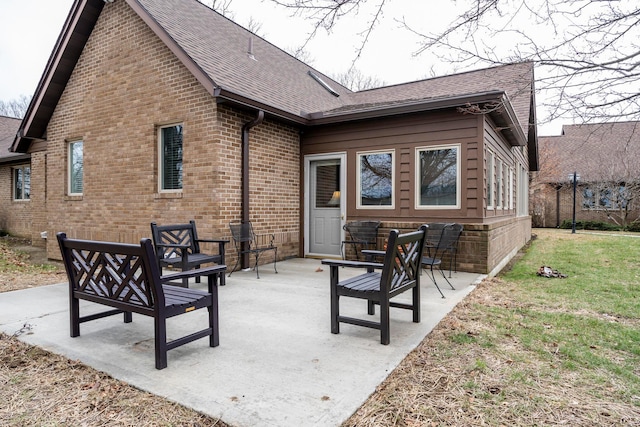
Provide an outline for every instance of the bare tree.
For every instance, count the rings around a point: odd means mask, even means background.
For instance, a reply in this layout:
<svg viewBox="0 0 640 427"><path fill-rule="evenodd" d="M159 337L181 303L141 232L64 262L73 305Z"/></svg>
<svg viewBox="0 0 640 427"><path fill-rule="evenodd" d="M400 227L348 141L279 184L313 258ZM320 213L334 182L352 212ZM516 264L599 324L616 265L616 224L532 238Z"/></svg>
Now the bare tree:
<svg viewBox="0 0 640 427"><path fill-rule="evenodd" d="M232 0L209 0L211 1L198 0L202 3L210 7L222 15L232 19L234 15L231 9Z"/></svg>
<svg viewBox="0 0 640 427"><path fill-rule="evenodd" d="M287 8L294 9L296 14L305 16L312 21L312 29L309 33L299 49L304 50L308 43L315 37L319 30L323 29L328 32L335 26L340 19L348 15L354 14L358 14L361 5L366 4L368 0L270 0L274 3ZM381 19L386 0L377 0L377 6L374 10L373 14L367 19L362 31L357 32L361 39L359 46L356 50L351 66L347 73L351 72L357 61L361 56L374 29Z"/></svg>
<svg viewBox="0 0 640 427"><path fill-rule="evenodd" d="M529 210L531 214L533 227L547 227L547 215L556 208L555 203L555 194L560 186L564 185L562 175L562 171L557 161L559 157L558 146L549 144L541 144L539 147L539 171L531 173L530 187Z"/></svg>
<svg viewBox="0 0 640 427"><path fill-rule="evenodd" d="M22 95L17 99L7 101L0 100L0 115L8 116L9 117L22 118L26 112L30 102L31 98L24 95Z"/></svg>
<svg viewBox="0 0 640 427"><path fill-rule="evenodd" d="M331 76L335 80L354 91L358 91L380 87L385 85L385 82L375 77L364 75L358 68L351 67L348 71Z"/></svg>
<svg viewBox="0 0 640 427"><path fill-rule="evenodd" d="M640 221L640 167L637 160L640 155L640 147L638 143L640 139L640 127L636 127L627 138L615 141L610 138L606 140L607 144L604 155L594 155L583 150L579 153L575 153L582 163L584 171L582 175L582 197L584 209L591 209L601 212L606 219L624 227Z"/></svg>
<svg viewBox="0 0 640 427"><path fill-rule="evenodd" d="M585 122L598 122L621 119L640 120L640 15L640 3L627 0L461 0L447 3L448 8L455 8L459 12L443 27L437 26L426 17L418 25L402 20L405 29L412 32L420 44L414 55L426 53L448 63L455 71L493 65L526 61L537 63L537 89L542 92L542 104L548 112L541 120L546 121L568 116L581 119ZM275 3L292 9L311 20L312 26L308 39L313 38L319 29L331 30L344 16L356 14L367 4L375 10L356 31L360 36L360 46L354 57L354 65L360 56L371 34L384 16L383 12L390 2L381 0L270 0Z"/></svg>
<svg viewBox="0 0 640 427"><path fill-rule="evenodd" d="M550 200L554 203L555 197L543 192L557 190L567 193L572 190L573 184L569 176L575 171L578 175L577 209L591 212L591 217L613 222L624 227L640 221L640 165L637 160L640 156L640 123L630 121L604 124L576 125L564 126L564 136L542 138L539 142L540 171L534 175L531 183L532 195L530 199L532 214L535 220L538 213L544 212L544 202Z"/></svg>

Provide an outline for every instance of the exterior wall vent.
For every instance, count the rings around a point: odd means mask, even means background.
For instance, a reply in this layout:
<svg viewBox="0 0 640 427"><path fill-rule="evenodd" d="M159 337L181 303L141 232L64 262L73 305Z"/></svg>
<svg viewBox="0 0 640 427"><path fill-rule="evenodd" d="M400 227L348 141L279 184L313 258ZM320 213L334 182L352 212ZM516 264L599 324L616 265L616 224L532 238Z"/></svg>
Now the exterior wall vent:
<svg viewBox="0 0 640 427"><path fill-rule="evenodd" d="M320 84L323 88L336 97L337 97L341 96L333 89L320 77L314 73L310 70L309 69L308 74L309 75Z"/></svg>

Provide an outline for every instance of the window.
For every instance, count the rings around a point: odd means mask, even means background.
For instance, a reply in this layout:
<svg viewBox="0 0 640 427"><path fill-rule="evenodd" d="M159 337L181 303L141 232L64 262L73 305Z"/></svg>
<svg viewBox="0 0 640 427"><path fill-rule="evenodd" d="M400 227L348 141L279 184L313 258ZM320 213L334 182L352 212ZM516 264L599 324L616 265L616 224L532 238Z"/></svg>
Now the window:
<svg viewBox="0 0 640 427"><path fill-rule="evenodd" d="M585 187L584 189L583 187L583 200L582 205L583 209L594 209L595 207L595 195L594 191L590 188L589 187Z"/></svg>
<svg viewBox="0 0 640 427"><path fill-rule="evenodd" d="M513 202L514 192L514 181L513 177L514 173L513 174L513 170L510 166L508 173L509 178L509 200L508 207L511 211L512 210L514 206Z"/></svg>
<svg viewBox="0 0 640 427"><path fill-rule="evenodd" d="M504 189L503 176L503 164L501 160L497 158L496 163L496 187L497 191L496 198L496 208L501 209L503 205L503 193Z"/></svg>
<svg viewBox="0 0 640 427"><path fill-rule="evenodd" d="M494 154L488 150L487 154L486 177L487 209L493 209L494 199L494 164Z"/></svg>
<svg viewBox="0 0 640 427"><path fill-rule="evenodd" d="M30 165L23 165L13 168L13 196L14 200L30 200Z"/></svg>
<svg viewBox="0 0 640 427"><path fill-rule="evenodd" d="M517 201L516 207L518 216L524 216L528 215L528 195L529 191L528 180L528 172L522 164L518 164L517 187L516 199Z"/></svg>
<svg viewBox="0 0 640 427"><path fill-rule="evenodd" d="M603 184L599 187L593 188L589 186L584 187L582 191L582 208L587 210L591 209L596 210L626 209L630 203L631 197L625 185L612 184L612 185Z"/></svg>
<svg viewBox="0 0 640 427"><path fill-rule="evenodd" d="M179 124L159 128L159 149L160 153L159 160L160 163L159 168L159 187L161 191L178 191L182 190L183 184L183 126Z"/></svg>
<svg viewBox="0 0 640 427"><path fill-rule="evenodd" d="M70 195L81 195L83 192L83 141L77 141L69 143L69 156L69 186L68 191Z"/></svg>
<svg viewBox="0 0 640 427"><path fill-rule="evenodd" d="M387 152L359 153L357 157L358 161L358 191L357 208L393 208L394 169L393 160L393 151Z"/></svg>
<svg viewBox="0 0 640 427"><path fill-rule="evenodd" d="M418 208L458 208L460 203L460 146L447 146L445 147L419 148L416 152L416 171L417 199L416 204Z"/></svg>

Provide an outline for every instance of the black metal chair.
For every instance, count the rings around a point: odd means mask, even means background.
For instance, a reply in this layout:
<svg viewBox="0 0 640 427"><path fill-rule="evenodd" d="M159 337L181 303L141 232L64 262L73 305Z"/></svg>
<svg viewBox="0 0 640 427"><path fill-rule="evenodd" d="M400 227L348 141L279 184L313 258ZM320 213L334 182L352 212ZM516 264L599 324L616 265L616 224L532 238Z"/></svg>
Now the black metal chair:
<svg viewBox="0 0 640 427"><path fill-rule="evenodd" d="M452 234L451 239L448 239L448 247L444 250L450 254L449 263L449 278L451 278L452 268L454 266L457 273L457 257L459 241L461 235L463 231L463 225L458 223L454 223L451 232Z"/></svg>
<svg viewBox="0 0 640 427"><path fill-rule="evenodd" d="M257 237L253 229L251 222L231 222L229 225L234 243L237 253L236 263L231 271L229 272L229 278L240 262L241 258L244 254L254 255L255 259L254 269L258 279L260 278L258 265L260 256L264 252L272 250L274 251L274 269L275 273L278 273L276 268L277 256L277 246L274 245L275 235L271 234L269 244L265 246L258 245L257 241Z"/></svg>
<svg viewBox="0 0 640 427"><path fill-rule="evenodd" d="M422 266L425 270L428 266L431 279L443 298L445 298L436 280L434 273L434 268L438 269L442 276L452 289L455 289L442 270L442 260L445 253L449 251L454 241L456 241L460 234L456 225L452 223L448 223L440 225L441 223L429 224L429 230L433 225L433 233L430 233L430 245L425 247L426 256L422 256Z"/></svg>
<svg viewBox="0 0 640 427"><path fill-rule="evenodd" d="M353 221L344 225L343 228L350 239L341 242L341 250L342 258L346 259L345 245L351 245L354 247L356 254L356 259L361 260L358 251L358 246L362 249L377 249L377 236L381 221Z"/></svg>
<svg viewBox="0 0 640 427"><path fill-rule="evenodd" d="M396 230L391 230L389 235L387 249L383 252L384 256L383 263L324 259L321 264L330 265L331 309L331 332L337 335L340 331L340 323L346 323L380 330L381 338L381 344L387 345L390 341L390 307L412 310L413 322L420 323L420 276L421 260L424 246L426 225L424 225L417 231L401 234ZM367 300L368 314L375 315L375 305L380 305L380 318L379 322L340 315L339 300L341 296L363 299ZM340 267L353 267L367 269L366 273L340 281L339 276ZM390 300L401 293L412 289L412 303L404 303ZM382 251L368 251L377 255ZM382 268L381 272L373 271Z"/></svg>
<svg viewBox="0 0 640 427"><path fill-rule="evenodd" d="M443 253L449 253L449 277L450 279L454 265L457 272L457 256L459 239L463 230L463 226L458 223L429 223L428 225L427 236L425 244L425 251L427 256L430 257L435 256L435 250L439 242L443 228L447 225L451 225L453 229L451 231L452 235L447 238L447 247L443 249Z"/></svg>

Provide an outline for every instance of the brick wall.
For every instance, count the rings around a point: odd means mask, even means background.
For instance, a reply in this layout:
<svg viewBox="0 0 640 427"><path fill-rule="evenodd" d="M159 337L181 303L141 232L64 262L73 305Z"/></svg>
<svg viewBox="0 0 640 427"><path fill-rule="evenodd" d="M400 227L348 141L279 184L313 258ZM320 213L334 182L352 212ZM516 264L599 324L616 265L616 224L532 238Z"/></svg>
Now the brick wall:
<svg viewBox="0 0 640 427"><path fill-rule="evenodd" d="M564 221L571 221L573 218L573 187L567 184L558 190L554 185L542 184L537 186L532 190L531 205L530 209L533 215L534 223L534 227L557 227ZM581 187L579 185L576 192L576 221L598 221L614 223L611 219L607 217L607 211L600 209L583 209L583 196ZM640 210L635 209L629 212L627 217L628 221L634 220L640 216Z"/></svg>
<svg viewBox="0 0 640 427"><path fill-rule="evenodd" d="M529 216L505 219L487 224L463 224L464 229L459 241L457 261L458 269L461 271L496 275L517 252L521 248L531 239L531 221ZM391 229L398 229L402 231L409 231L417 229L422 224L413 222L383 222L378 232L378 248L382 249L385 240ZM443 265L449 265L449 260L446 256L443 261Z"/></svg>
<svg viewBox="0 0 640 427"><path fill-rule="evenodd" d="M9 232L13 235L24 237L31 237L32 218L31 211L31 200L13 201L13 177L11 165L0 165L0 229Z"/></svg>
<svg viewBox="0 0 640 427"><path fill-rule="evenodd" d="M218 106L214 99L170 51L130 9L125 2L117 2L104 9L71 77L49 124L46 161L34 165L33 175L46 176L46 220L42 219L50 236L47 243L48 257L60 258L54 232L64 231L71 237L136 243L143 237L150 237L149 222L174 223L195 219L200 237L230 237L228 222L240 218L241 126L254 117L226 106ZM299 211L298 203L300 168L297 130L267 120L251 130L251 219L258 234L276 233L279 257L298 255ZM157 129L160 125L183 123L183 191L178 193L158 193L158 170ZM78 139L84 140L84 187L82 196L67 196L67 142ZM226 263L231 264L235 260L231 255Z"/></svg>

